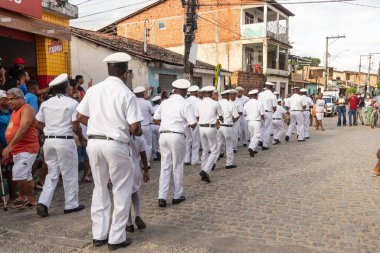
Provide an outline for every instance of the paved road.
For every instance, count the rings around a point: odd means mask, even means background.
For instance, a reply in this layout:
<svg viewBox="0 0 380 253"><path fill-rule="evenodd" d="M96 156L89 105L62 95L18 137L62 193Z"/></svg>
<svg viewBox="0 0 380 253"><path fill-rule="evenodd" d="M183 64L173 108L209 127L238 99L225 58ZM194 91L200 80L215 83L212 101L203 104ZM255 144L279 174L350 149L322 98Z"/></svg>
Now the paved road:
<svg viewBox="0 0 380 253"><path fill-rule="evenodd" d="M376 162L375 153L379 146L380 130L361 127L335 127L335 118L326 120L326 132L312 132L311 139L305 143L297 143L294 136L291 141L273 147L268 151L262 151L254 158L250 158L245 149L240 149L235 160L239 167L233 170L225 170L223 161L218 162L217 169L211 174L212 184L202 183L198 175L199 167L187 166L185 174L185 194L188 200L177 206L168 205L164 210L157 207L157 198L159 163L152 162L151 181L143 185L142 192L143 217L148 226L147 231L130 234L134 241L133 245L118 252L249 252L272 253L298 252L302 253L317 252L350 252L355 253L380 252L380 214L378 210L380 202L380 177L371 177L369 171ZM0 252L106 252L108 247L93 248L91 244L91 232L90 207L92 184L80 184L80 200L88 207L82 213L63 215L63 197L62 186L57 190L50 212L50 217L43 219L36 216L34 210L0 212Z"/></svg>

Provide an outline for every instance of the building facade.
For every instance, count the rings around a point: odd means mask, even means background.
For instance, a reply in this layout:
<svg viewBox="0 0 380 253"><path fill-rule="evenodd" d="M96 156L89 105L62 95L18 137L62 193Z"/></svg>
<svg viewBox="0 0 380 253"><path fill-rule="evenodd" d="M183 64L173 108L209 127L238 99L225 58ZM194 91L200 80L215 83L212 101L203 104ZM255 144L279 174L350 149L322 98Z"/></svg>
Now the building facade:
<svg viewBox="0 0 380 253"><path fill-rule="evenodd" d="M68 1L52 0L29 0L27 1L0 1L0 42L1 54L0 56L3 60L3 66L7 69L11 68L15 59L20 57L26 61L25 69L30 73L32 79L36 79L41 88L45 88L50 81L56 76L64 72L71 74L70 42L69 20L74 19L78 17L78 10L76 6L66 3Z"/></svg>

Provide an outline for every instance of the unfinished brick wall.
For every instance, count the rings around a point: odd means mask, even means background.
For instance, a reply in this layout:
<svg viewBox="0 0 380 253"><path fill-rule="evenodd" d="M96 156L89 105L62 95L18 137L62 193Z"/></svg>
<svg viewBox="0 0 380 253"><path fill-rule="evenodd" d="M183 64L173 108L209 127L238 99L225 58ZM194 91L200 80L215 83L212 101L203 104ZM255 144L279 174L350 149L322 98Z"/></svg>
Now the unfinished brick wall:
<svg viewBox="0 0 380 253"><path fill-rule="evenodd" d="M237 71L239 72L234 72L231 76L231 84L234 86L240 86L244 88L248 91L254 89L263 89L264 77L265 76L252 73Z"/></svg>

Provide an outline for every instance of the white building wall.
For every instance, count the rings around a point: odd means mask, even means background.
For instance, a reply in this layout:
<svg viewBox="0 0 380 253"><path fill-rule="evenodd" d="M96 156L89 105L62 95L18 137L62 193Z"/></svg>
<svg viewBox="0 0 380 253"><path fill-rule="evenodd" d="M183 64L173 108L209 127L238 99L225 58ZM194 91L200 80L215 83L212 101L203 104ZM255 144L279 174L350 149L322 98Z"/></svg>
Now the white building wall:
<svg viewBox="0 0 380 253"><path fill-rule="evenodd" d="M110 54L117 52L79 38L73 35L71 42L71 52L72 68L73 78L76 75L83 75L85 80L84 87L87 90L87 84L92 78L93 84L99 83L104 80L108 75L107 64L103 62L103 59ZM128 65L133 74L132 85L134 87L141 85L148 86L148 70L147 63L143 60L133 57L132 58Z"/></svg>
<svg viewBox="0 0 380 253"><path fill-rule="evenodd" d="M271 76L267 76L267 81L277 84L276 85L275 91L280 92L281 88L281 83L284 83L285 85L285 94L282 94L283 96L287 94L288 94L289 79L285 77Z"/></svg>

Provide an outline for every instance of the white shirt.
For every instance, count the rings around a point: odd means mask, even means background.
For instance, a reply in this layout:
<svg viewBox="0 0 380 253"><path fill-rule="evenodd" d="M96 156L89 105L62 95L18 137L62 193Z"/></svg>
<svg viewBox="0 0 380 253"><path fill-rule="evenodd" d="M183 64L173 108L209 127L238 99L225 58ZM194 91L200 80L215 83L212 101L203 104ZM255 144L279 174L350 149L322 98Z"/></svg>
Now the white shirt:
<svg viewBox="0 0 380 253"><path fill-rule="evenodd" d="M274 112L272 117L274 118L272 119L282 119L284 114L287 112L282 106L277 105L276 111Z"/></svg>
<svg viewBox="0 0 380 253"><path fill-rule="evenodd" d="M56 95L41 104L40 110L38 112L36 116L37 121L45 124L44 133L45 136L73 136L72 122L76 121L77 111L78 102L71 98L63 95Z"/></svg>
<svg viewBox="0 0 380 253"><path fill-rule="evenodd" d="M185 133L187 125L192 125L198 122L195 116L194 111L191 104L183 97L177 94L173 94L171 97L161 102L160 106L158 108L154 114L153 118L156 120L161 120L160 131L172 131L176 132Z"/></svg>
<svg viewBox="0 0 380 253"><path fill-rule="evenodd" d="M215 124L218 118L223 115L223 112L219 102L215 101L208 97L205 97L203 100L196 104L196 108L195 113L196 117L199 117L199 124Z"/></svg>
<svg viewBox="0 0 380 253"><path fill-rule="evenodd" d="M309 111L310 109L311 107L312 109L313 104L314 104L311 98L305 95L302 95L303 98L306 105L306 110Z"/></svg>
<svg viewBox="0 0 380 253"><path fill-rule="evenodd" d="M192 95L187 98L188 103L189 101L193 107L194 111L196 110L196 104L200 102L201 100L202 102L202 100Z"/></svg>
<svg viewBox="0 0 380 253"><path fill-rule="evenodd" d="M273 112L273 108L277 106L277 102L276 104L277 99L276 94L275 96L271 90L266 90L258 94L258 100L263 106L265 111Z"/></svg>
<svg viewBox="0 0 380 253"><path fill-rule="evenodd" d="M238 113L243 113L243 105L240 101L240 100L236 98L234 101L230 100L230 103L231 101L234 105Z"/></svg>
<svg viewBox="0 0 380 253"><path fill-rule="evenodd" d="M141 123L142 126L145 126L150 125L151 121L151 118L154 113L154 111L151 102L143 98L137 98L137 102L138 104L143 117L143 119Z"/></svg>
<svg viewBox="0 0 380 253"><path fill-rule="evenodd" d="M116 77L110 76L103 81L89 88L86 94L77 109L82 115L89 117L87 135L100 135L112 138L115 140L128 143L130 138L129 125L143 120L143 118L138 105L136 97L128 87L124 83L122 80Z"/></svg>
<svg viewBox="0 0 380 253"><path fill-rule="evenodd" d="M222 124L227 124L231 125L234 124L233 119L239 117L239 115L233 103L230 101L226 99L225 99L218 100L223 112L223 119L224 119Z"/></svg>
<svg viewBox="0 0 380 253"><path fill-rule="evenodd" d="M249 97L248 97L244 95L241 95L243 96L239 98L238 96L237 98L241 103L243 106L249 101Z"/></svg>
<svg viewBox="0 0 380 253"><path fill-rule="evenodd" d="M256 99L250 99L244 106L244 115L246 116L246 120L251 121L261 121L262 119L262 117L260 116L264 115L265 110L264 109L263 105Z"/></svg>
<svg viewBox="0 0 380 253"><path fill-rule="evenodd" d="M303 110L303 106L306 106L306 103L302 96L298 95L300 94L294 93L289 99L289 103L290 111L301 111Z"/></svg>
<svg viewBox="0 0 380 253"><path fill-rule="evenodd" d="M324 109L326 102L325 104L325 100L321 99L317 99L316 102L316 113L324 113Z"/></svg>

